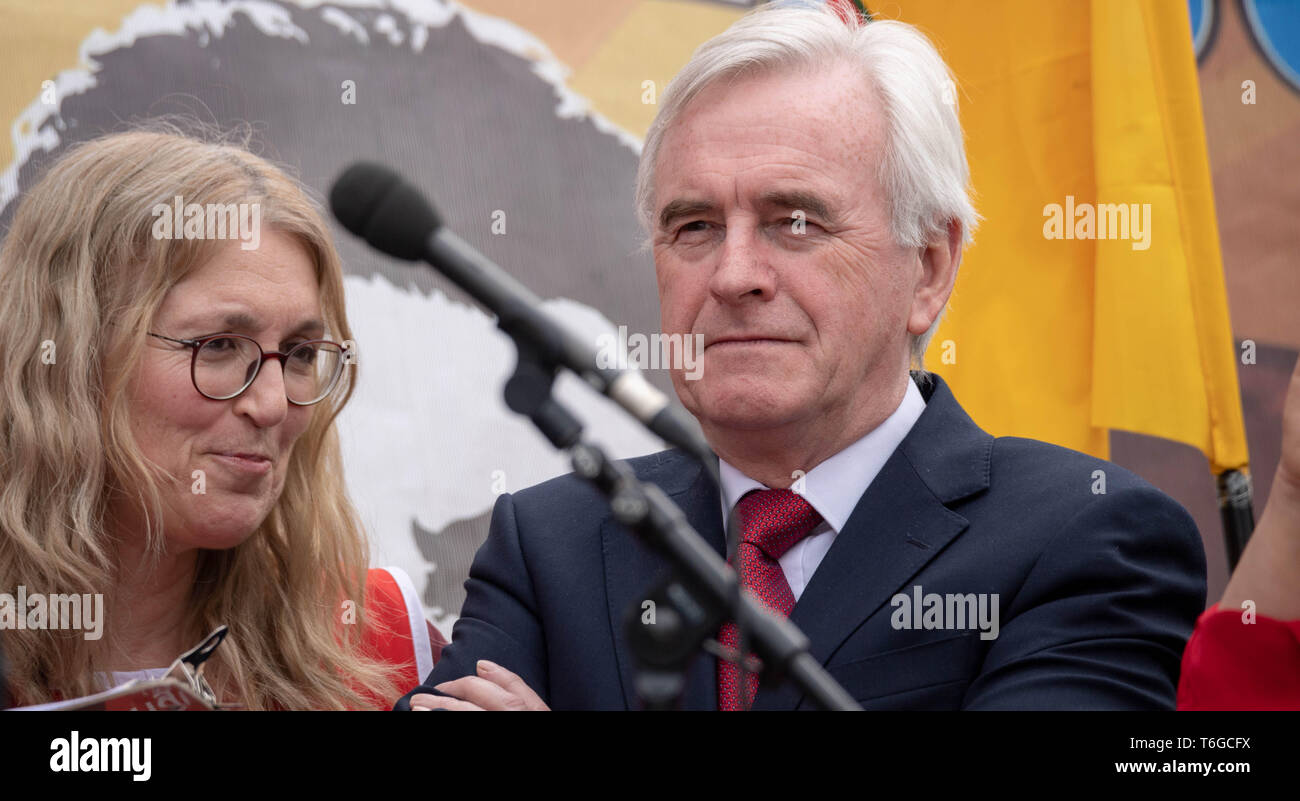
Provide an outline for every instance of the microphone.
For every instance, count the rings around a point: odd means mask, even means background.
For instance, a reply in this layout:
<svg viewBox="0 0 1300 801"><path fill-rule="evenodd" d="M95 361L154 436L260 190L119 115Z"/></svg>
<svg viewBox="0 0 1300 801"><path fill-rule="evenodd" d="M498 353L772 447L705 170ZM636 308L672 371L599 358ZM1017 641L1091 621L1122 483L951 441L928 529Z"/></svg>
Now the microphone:
<svg viewBox="0 0 1300 801"><path fill-rule="evenodd" d="M347 168L331 187L329 200L332 212L342 225L374 248L399 260L427 262L499 318L498 325L513 336L518 336L557 363L569 369L627 411L661 439L696 457L717 481L717 460L694 418L672 403L637 371L599 367L595 347L582 341L543 312L540 299L533 292L444 226L440 217L421 192L388 167L360 161Z"/></svg>

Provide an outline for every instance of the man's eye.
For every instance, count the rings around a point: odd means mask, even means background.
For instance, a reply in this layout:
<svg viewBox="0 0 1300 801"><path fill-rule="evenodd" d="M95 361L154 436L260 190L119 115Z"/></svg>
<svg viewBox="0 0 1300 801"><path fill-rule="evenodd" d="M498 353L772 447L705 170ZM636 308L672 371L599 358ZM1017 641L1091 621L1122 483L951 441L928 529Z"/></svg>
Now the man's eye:
<svg viewBox="0 0 1300 801"><path fill-rule="evenodd" d="M678 233L685 233L696 232L704 230L704 226L710 225L707 221L699 220L686 223L678 228Z"/></svg>
<svg viewBox="0 0 1300 801"><path fill-rule="evenodd" d="M791 217L787 217L779 221L778 225L784 226L796 231L801 226L805 228L811 227L816 228L821 228L815 221L805 218Z"/></svg>

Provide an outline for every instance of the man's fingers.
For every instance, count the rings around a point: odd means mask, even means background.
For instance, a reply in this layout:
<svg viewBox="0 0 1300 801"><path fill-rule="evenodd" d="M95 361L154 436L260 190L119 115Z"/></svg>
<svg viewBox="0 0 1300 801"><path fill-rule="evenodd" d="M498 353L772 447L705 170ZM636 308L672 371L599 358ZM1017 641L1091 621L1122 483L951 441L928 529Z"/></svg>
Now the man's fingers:
<svg viewBox="0 0 1300 801"><path fill-rule="evenodd" d="M435 686L438 691L478 706L486 710L523 710L527 709L524 699L491 682L477 676L467 676Z"/></svg>
<svg viewBox="0 0 1300 801"><path fill-rule="evenodd" d="M549 711L549 708L535 692L516 674L488 660L479 660L476 665L479 675L523 701L525 709L532 711Z"/></svg>
<svg viewBox="0 0 1300 801"><path fill-rule="evenodd" d="M422 711L438 709L457 711L483 711L483 709L471 703L452 697L439 696L430 694L418 694L411 697L410 704L412 711Z"/></svg>
<svg viewBox="0 0 1300 801"><path fill-rule="evenodd" d="M541 699L518 675L487 660L480 660L476 665L478 676L467 676L437 685L436 689L442 693L486 710L544 711L549 709Z"/></svg>

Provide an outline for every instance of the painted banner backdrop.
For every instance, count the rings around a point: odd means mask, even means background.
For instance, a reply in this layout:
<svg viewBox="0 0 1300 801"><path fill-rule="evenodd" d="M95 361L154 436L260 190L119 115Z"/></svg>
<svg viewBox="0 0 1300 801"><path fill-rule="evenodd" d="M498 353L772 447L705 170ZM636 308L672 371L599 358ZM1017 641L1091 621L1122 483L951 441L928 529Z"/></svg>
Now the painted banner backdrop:
<svg viewBox="0 0 1300 801"><path fill-rule="evenodd" d="M228 127L246 120L256 127L262 154L293 170L323 198L332 180L351 161L369 158L394 165L429 193L454 230L541 295L553 298L552 312L589 335L618 326L646 334L659 330L652 260L643 250L633 211L632 186L641 137L655 112L654 98L699 43L726 28L754 3L699 0L393 0L170 2L48 0L39 4L0 0L0 39L7 68L0 82L0 110L13 125L0 184L0 227L7 227L15 199L68 145L159 115L186 115ZM374 563L402 565L415 579L431 619L448 632L461 603L468 564L484 535L493 498L566 471L568 466L527 422L506 410L499 391L513 364L512 346L487 316L431 270L387 260L336 227L346 269L349 311L359 348L357 395L340 421L350 490L372 538ZM1276 181L1242 180L1242 170L1270 172L1258 149L1296 147L1300 113L1290 75L1297 61L1288 27L1296 19L1265 0L1243 3L1191 2L1236 332L1286 356L1300 344L1300 333L1282 308L1296 308L1295 269L1281 254L1296 252L1297 233L1270 226L1261 240L1259 217L1238 210L1264 206L1285 217L1297 209L1295 190ZM1179 484L1187 453L1145 444L1117 450L1114 456L1173 493L1198 517L1214 567L1218 533L1211 490ZM560 391L588 424L591 435L620 457L660 448L627 417L574 381L562 380ZM1206 86L1235 93L1243 69L1268 93L1267 126L1220 116ZM1267 448L1258 452L1251 432L1256 473L1271 472ZM1260 432L1274 425L1265 396ZM669 391L665 374L652 370L650 379ZM1242 298L1254 299L1247 314L1238 309ZM1220 159L1237 171L1221 176ZM1242 374L1243 394L1256 387Z"/></svg>

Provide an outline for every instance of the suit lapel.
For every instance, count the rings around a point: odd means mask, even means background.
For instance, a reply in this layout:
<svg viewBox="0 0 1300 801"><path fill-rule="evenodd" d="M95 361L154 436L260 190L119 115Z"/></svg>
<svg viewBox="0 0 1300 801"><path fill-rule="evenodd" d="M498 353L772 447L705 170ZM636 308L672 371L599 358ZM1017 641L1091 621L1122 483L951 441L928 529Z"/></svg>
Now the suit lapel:
<svg viewBox="0 0 1300 801"><path fill-rule="evenodd" d="M968 521L946 505L988 487L992 438L972 422L937 375L927 384L917 380L928 400L926 410L868 488L802 594L790 618L809 638L811 655L825 665L848 637L967 527ZM802 700L802 693L787 681L774 689L761 689L755 698L754 709L795 709Z"/></svg>
<svg viewBox="0 0 1300 801"><path fill-rule="evenodd" d="M609 614L622 688L628 709L639 709L639 703L635 689L635 659L624 633L624 621L628 608L638 607L658 581L663 578L667 566L664 559L640 543L636 536L607 516L601 526L601 533ZM658 484L683 511L694 528L721 556L726 552L720 516L721 502L718 490L706 473L691 459L677 452L664 454L664 462L639 476L644 480ZM716 658L702 654L694 659L687 673L686 694L681 701L684 709L716 709Z"/></svg>
<svg viewBox="0 0 1300 801"><path fill-rule="evenodd" d="M811 655L824 666L839 646L901 587L966 527L968 522L939 503L913 473L909 464L896 453L871 485L814 574L791 614L791 620L809 638ZM763 688L756 696L754 709L795 709L803 694L788 681L771 691Z"/></svg>

